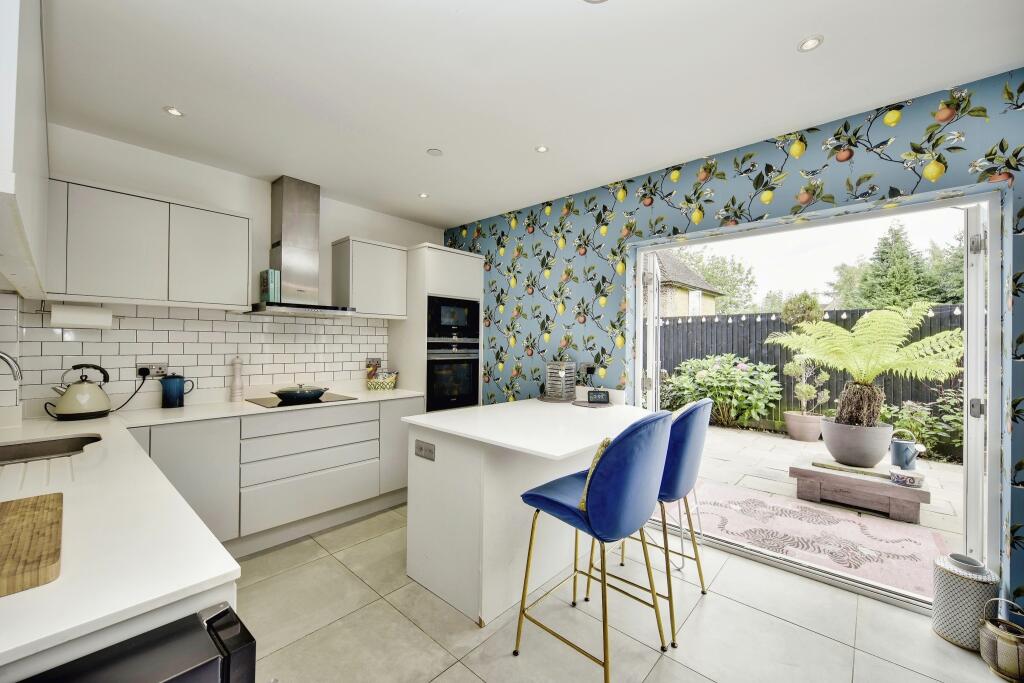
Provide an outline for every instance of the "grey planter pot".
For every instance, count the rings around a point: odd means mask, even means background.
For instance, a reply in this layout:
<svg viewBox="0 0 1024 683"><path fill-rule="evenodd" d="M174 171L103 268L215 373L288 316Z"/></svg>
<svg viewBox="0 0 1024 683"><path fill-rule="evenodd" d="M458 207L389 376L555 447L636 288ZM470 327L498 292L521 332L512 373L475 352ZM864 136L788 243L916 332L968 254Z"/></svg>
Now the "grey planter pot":
<svg viewBox="0 0 1024 683"><path fill-rule="evenodd" d="M804 414L798 411L784 411L784 417L787 433L792 439L804 442L817 442L822 433L821 422L822 417L820 415Z"/></svg>
<svg viewBox="0 0 1024 683"><path fill-rule="evenodd" d="M893 431L893 425L881 423L873 427L854 426L838 424L831 418L821 418L822 435L826 446L835 461L849 466L871 468L878 464L887 454Z"/></svg>

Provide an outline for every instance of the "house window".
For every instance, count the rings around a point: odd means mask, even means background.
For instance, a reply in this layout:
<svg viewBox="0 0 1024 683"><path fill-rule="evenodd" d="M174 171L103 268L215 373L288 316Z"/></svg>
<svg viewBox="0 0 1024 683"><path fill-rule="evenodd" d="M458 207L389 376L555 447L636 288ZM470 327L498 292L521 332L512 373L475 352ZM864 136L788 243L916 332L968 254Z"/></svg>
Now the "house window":
<svg viewBox="0 0 1024 683"><path fill-rule="evenodd" d="M699 315L701 311L702 292L699 290L689 290L689 302L688 309L689 315Z"/></svg>

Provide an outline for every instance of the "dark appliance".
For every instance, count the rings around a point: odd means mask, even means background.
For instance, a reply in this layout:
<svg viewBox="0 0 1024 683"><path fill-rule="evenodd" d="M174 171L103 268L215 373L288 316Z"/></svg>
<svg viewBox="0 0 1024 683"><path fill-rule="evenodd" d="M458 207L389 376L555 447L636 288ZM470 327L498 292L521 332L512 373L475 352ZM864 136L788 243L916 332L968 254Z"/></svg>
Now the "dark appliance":
<svg viewBox="0 0 1024 683"><path fill-rule="evenodd" d="M336 402L357 400L353 397L335 394L327 392L312 400L290 401L283 400L279 395L266 397L257 397L246 399L246 401L268 408L288 407L313 403L314 404L324 404Z"/></svg>
<svg viewBox="0 0 1024 683"><path fill-rule="evenodd" d="M477 344L480 331L480 310L478 301L432 296L428 296L427 313L427 343L435 343L456 341Z"/></svg>
<svg viewBox="0 0 1024 683"><path fill-rule="evenodd" d="M81 683L108 683L112 682L153 683L171 681L182 683L243 683L255 681L255 639L228 604L221 603L199 613L182 618L27 679L30 683L51 683L70 681Z"/></svg>
<svg viewBox="0 0 1024 683"><path fill-rule="evenodd" d="M428 342L426 389L426 411L430 411L477 405L479 401L479 386L480 376L478 339L471 342Z"/></svg>

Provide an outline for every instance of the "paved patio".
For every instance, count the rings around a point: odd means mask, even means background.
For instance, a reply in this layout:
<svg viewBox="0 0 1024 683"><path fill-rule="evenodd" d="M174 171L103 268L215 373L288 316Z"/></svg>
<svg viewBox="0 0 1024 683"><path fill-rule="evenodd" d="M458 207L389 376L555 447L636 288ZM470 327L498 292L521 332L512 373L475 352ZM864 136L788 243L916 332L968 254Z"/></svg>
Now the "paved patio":
<svg viewBox="0 0 1024 683"><path fill-rule="evenodd" d="M792 440L785 435L757 431L711 427L707 440L699 477L706 480L796 499L796 481L787 474L792 464L806 464L811 460L833 462L823 442L809 443ZM931 503L922 505L920 526L933 530L942 536L950 552L964 552L963 493L963 469L962 465L918 459L918 468L927 476L925 485L932 493ZM807 506L842 507L829 504L800 501ZM876 469L887 473L889 465L887 457Z"/></svg>

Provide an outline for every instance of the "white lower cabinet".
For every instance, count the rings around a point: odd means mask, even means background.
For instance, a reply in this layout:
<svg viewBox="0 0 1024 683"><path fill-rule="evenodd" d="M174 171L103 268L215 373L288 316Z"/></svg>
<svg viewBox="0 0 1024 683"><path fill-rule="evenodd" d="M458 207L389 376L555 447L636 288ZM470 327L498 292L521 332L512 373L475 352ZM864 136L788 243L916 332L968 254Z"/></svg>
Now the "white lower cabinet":
<svg viewBox="0 0 1024 683"><path fill-rule="evenodd" d="M424 414L425 410L425 399L420 397L381 402L380 407L380 493L385 493L406 487L408 470L408 425L401 421L401 417Z"/></svg>
<svg viewBox="0 0 1024 683"><path fill-rule="evenodd" d="M224 541L239 537L239 484L240 426L238 417L154 426L150 427L150 453L154 462L218 539Z"/></svg>
<svg viewBox="0 0 1024 683"><path fill-rule="evenodd" d="M377 458L370 460L278 480L243 488L241 492L241 534L244 536L312 516L377 496L379 489L379 466Z"/></svg>

